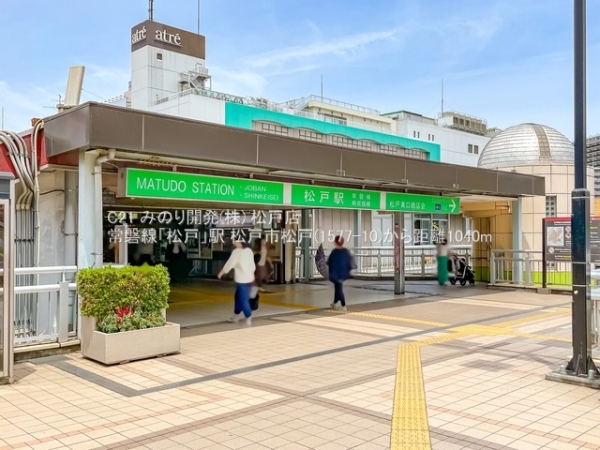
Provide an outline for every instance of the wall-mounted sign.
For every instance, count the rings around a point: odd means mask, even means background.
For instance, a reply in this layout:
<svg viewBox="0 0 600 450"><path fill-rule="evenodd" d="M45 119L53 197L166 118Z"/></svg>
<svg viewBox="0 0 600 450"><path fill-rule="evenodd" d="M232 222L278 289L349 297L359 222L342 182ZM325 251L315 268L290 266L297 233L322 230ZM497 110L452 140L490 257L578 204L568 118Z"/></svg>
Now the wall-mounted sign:
<svg viewBox="0 0 600 450"><path fill-rule="evenodd" d="M252 204L283 205L284 183L257 180L210 176L185 173L134 169L127 169L125 173L124 194L127 197L171 199L193 201L205 201Z"/></svg>
<svg viewBox="0 0 600 450"><path fill-rule="evenodd" d="M385 210L390 211L419 212L437 214L459 214L460 210L460 198L426 195L421 195L401 193L388 193L386 195Z"/></svg>
<svg viewBox="0 0 600 450"><path fill-rule="evenodd" d="M153 21L148 20L132 28L131 33L131 40L132 52L140 49L146 46L151 46L173 51L205 60L205 37L201 35L176 28Z"/></svg>
<svg viewBox="0 0 600 450"><path fill-rule="evenodd" d="M119 192L120 196L131 197L231 203L264 206L285 206L301 208L330 209L373 210L432 213L437 214L460 214L460 202L459 198L412 194L383 192L367 190L258 180L243 178L222 177L176 172L127 168L121 172Z"/></svg>
<svg viewBox="0 0 600 450"><path fill-rule="evenodd" d="M166 29L161 30L155 30L154 40L157 41L163 42L181 47L182 45L181 37L179 33L170 33Z"/></svg>
<svg viewBox="0 0 600 450"><path fill-rule="evenodd" d="M132 45L145 40L147 31L145 26L144 26L140 29L135 29L132 34L131 37L131 43Z"/></svg>
<svg viewBox="0 0 600 450"><path fill-rule="evenodd" d="M381 192L369 191L357 189L351 189L300 184L292 184L291 189L291 203L295 206L301 206L315 208L327 208L364 209L377 210L381 208Z"/></svg>

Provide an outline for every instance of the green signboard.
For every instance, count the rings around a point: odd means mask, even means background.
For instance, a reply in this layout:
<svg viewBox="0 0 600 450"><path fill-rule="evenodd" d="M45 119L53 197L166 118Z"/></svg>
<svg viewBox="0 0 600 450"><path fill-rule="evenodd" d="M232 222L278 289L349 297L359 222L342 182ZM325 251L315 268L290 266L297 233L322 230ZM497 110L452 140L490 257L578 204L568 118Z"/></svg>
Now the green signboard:
<svg viewBox="0 0 600 450"><path fill-rule="evenodd" d="M124 195L128 197L222 202L247 204L317 208L396 211L407 212L418 212L438 214L457 214L461 211L459 198L399 193L387 193L357 189L340 188L266 181L195 174L127 168L126 170ZM284 198L284 191L290 193L291 197ZM382 196L386 197L382 206Z"/></svg>
<svg viewBox="0 0 600 450"><path fill-rule="evenodd" d="M173 172L132 169L126 170L125 196L130 197L155 198L197 201L197 200L252 204L283 205L284 201L284 183L276 182L211 176Z"/></svg>
<svg viewBox="0 0 600 450"><path fill-rule="evenodd" d="M319 208L335 208L358 209L377 210L381 208L381 192L368 191L357 189L352 189L307 185L291 184L291 202L293 206Z"/></svg>
<svg viewBox="0 0 600 450"><path fill-rule="evenodd" d="M460 210L460 201L458 198L424 195L397 193L389 193L386 194L385 209L388 211L395 211L418 212L438 214L459 214Z"/></svg>

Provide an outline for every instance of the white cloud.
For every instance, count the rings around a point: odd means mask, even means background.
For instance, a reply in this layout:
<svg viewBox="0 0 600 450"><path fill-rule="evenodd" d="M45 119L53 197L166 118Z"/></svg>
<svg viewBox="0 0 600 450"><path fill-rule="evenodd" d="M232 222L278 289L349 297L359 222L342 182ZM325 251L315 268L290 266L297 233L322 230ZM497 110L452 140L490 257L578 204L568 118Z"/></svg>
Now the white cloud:
<svg viewBox="0 0 600 450"><path fill-rule="evenodd" d="M260 74L248 71L232 71L216 66L211 66L213 81L212 89L219 92L228 93L234 93L238 95L259 96L263 95L264 90L268 83L266 79Z"/></svg>
<svg viewBox="0 0 600 450"><path fill-rule="evenodd" d="M350 57L357 54L367 46L376 42L386 40L393 40L400 36L400 30L394 29L383 31L362 33L346 36L338 39L324 40L305 45L295 46L275 50L245 58L244 63L255 68L275 68L282 70L285 64L291 61L299 62L311 65L308 59L327 56L346 57Z"/></svg>
<svg viewBox="0 0 600 450"><path fill-rule="evenodd" d="M32 118L43 118L55 114L59 96L63 99L67 81L68 73L68 68L63 78L43 85L38 85L10 83L0 78L0 107L4 107L4 129L20 132L30 127ZM102 102L122 94L127 90L127 83L129 79L129 73L120 69L99 66L91 64L86 67L81 98L81 102L91 101Z"/></svg>
<svg viewBox="0 0 600 450"><path fill-rule="evenodd" d="M107 100L123 94L128 88L128 83L130 79L130 72L119 68L105 67L92 64L86 65L86 72L84 78L82 91L81 102L92 101L98 102Z"/></svg>
<svg viewBox="0 0 600 450"><path fill-rule="evenodd" d="M37 118L50 115L54 112L52 108L44 108L54 106L58 101L57 95L48 90L38 87L24 86L21 90L4 81L0 80L0 108L3 108L4 116L3 124L0 122L0 128L7 130L19 132L31 127L31 118Z"/></svg>

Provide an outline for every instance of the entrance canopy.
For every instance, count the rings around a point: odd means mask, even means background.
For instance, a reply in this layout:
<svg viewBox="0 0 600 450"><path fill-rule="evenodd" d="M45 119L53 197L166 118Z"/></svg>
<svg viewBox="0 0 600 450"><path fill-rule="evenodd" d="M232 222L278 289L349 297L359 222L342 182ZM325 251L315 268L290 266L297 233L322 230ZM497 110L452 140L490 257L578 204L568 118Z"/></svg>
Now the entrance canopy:
<svg viewBox="0 0 600 450"><path fill-rule="evenodd" d="M373 209L393 211L429 211L449 214L458 213L457 198L472 196L494 196L508 200L520 197L545 195L545 182L543 177L432 162L350 149L209 123L90 102L45 119L45 149L50 165L78 165L78 150L103 150L112 152L112 164L119 168L118 195L124 198L169 199L180 201L202 190L204 197L218 195L211 200L247 204L251 202L240 201L240 192L254 203L282 207L330 208L339 207L339 194L345 187L351 202L341 207L356 209ZM412 197L406 194L424 194L438 199ZM208 174L228 179L208 179ZM157 172L147 171L151 164ZM456 199L440 199L447 195ZM313 194L319 201L311 201ZM200 200L194 196L188 200Z"/></svg>

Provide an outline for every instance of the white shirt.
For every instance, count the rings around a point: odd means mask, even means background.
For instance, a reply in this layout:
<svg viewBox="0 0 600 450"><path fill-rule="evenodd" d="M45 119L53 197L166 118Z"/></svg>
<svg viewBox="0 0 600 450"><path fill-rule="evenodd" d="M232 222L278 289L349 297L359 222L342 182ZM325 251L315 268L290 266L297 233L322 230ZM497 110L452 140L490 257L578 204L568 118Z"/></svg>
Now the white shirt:
<svg viewBox="0 0 600 450"><path fill-rule="evenodd" d="M448 245L444 245L438 244L437 247L437 256L440 257L448 257L450 251L450 247Z"/></svg>
<svg viewBox="0 0 600 450"><path fill-rule="evenodd" d="M254 271L255 273L254 252L249 248L235 248L223 269L223 273L229 273L232 269L235 271L234 276L235 283L242 283L242 284L254 282L255 278Z"/></svg>

